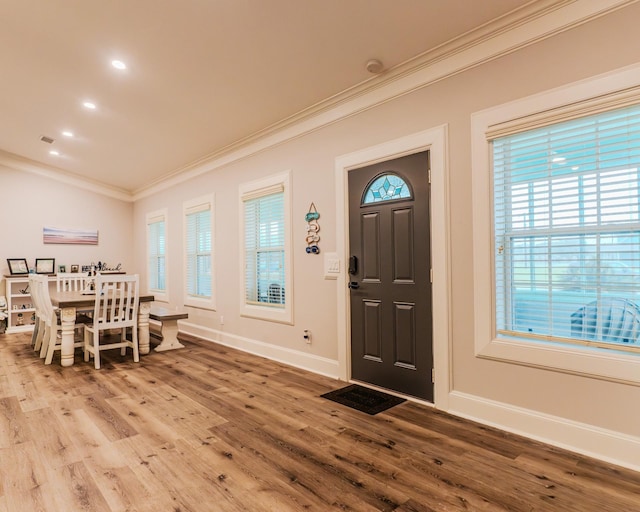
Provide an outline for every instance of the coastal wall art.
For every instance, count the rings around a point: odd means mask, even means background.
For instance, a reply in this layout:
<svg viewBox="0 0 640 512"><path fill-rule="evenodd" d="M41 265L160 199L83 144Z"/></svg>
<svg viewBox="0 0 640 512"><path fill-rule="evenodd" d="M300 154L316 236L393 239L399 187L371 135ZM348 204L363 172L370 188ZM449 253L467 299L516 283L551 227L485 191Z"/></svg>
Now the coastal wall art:
<svg viewBox="0 0 640 512"><path fill-rule="evenodd" d="M71 229L51 227L43 227L43 242L46 244L70 244L93 245L98 245L98 230L76 229Z"/></svg>

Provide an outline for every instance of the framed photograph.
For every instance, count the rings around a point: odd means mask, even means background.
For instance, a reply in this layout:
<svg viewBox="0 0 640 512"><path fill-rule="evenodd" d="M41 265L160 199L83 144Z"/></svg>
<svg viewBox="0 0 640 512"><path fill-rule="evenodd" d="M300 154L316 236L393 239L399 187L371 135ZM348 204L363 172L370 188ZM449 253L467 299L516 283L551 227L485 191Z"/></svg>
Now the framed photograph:
<svg viewBox="0 0 640 512"><path fill-rule="evenodd" d="M55 258L36 258L35 271L38 274L53 274L55 271Z"/></svg>
<svg viewBox="0 0 640 512"><path fill-rule="evenodd" d="M51 227L43 227L43 243L48 244L73 244L94 245L98 244L98 229L70 229Z"/></svg>
<svg viewBox="0 0 640 512"><path fill-rule="evenodd" d="M73 273L78 273L79 271L79 265L71 265L70 268L70 272Z"/></svg>
<svg viewBox="0 0 640 512"><path fill-rule="evenodd" d="M7 261L11 275L21 275L28 274L29 272L27 261L25 258L16 258L14 259L7 259Z"/></svg>
<svg viewBox="0 0 640 512"><path fill-rule="evenodd" d="M61 273L66 273L66 266L64 265L59 265L58 268L58 272Z"/></svg>

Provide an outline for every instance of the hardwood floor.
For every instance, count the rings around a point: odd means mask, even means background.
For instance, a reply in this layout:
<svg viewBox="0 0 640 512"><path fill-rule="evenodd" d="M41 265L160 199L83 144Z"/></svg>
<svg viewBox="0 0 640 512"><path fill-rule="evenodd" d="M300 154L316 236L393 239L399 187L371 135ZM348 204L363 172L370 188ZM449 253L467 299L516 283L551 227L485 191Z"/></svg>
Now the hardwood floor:
<svg viewBox="0 0 640 512"><path fill-rule="evenodd" d="M77 357L74 367L60 368L58 355L52 366L45 366L29 347L29 334L0 335L0 512L63 511L195 512L230 511L395 511L402 512L469 511L531 511L628 512L640 510L640 474L453 417L410 401L372 417L318 397L345 384L208 342L185 340L186 349L143 355L140 365L114 351L104 352L103 368L98 371Z"/></svg>

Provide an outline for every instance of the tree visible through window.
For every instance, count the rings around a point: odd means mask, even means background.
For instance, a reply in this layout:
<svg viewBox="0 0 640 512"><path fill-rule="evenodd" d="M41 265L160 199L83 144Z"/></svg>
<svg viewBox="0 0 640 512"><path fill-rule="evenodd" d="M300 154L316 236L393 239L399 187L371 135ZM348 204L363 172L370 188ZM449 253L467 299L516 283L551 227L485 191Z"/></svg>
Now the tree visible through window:
<svg viewBox="0 0 640 512"><path fill-rule="evenodd" d="M638 172L640 164L640 106L632 106L496 138L493 143L496 325L498 333L564 342L577 340L621 348L640 345L640 182Z"/></svg>

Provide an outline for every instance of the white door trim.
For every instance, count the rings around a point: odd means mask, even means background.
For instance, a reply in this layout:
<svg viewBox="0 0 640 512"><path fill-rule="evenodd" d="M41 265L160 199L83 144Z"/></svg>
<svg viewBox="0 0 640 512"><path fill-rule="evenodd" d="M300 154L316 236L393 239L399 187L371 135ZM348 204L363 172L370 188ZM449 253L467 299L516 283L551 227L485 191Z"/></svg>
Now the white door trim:
<svg viewBox="0 0 640 512"><path fill-rule="evenodd" d="M349 241L348 214L348 171L425 150L430 150L431 176L431 237L433 280L432 288L433 298L433 342L435 375L434 406L447 411L449 394L451 390L450 303L449 258L449 227L447 141L447 124L433 128L337 157L335 161L336 203L336 250L343 263L337 283L338 359L338 371L341 379L349 381L351 377L350 344L350 314L347 265Z"/></svg>

